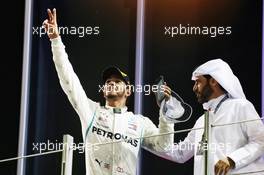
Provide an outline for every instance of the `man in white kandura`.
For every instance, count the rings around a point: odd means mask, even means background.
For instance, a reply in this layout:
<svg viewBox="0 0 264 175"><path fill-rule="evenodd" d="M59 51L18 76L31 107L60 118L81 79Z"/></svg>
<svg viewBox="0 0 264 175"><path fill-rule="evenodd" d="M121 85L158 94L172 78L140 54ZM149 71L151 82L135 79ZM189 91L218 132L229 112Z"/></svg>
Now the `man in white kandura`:
<svg viewBox="0 0 264 175"><path fill-rule="evenodd" d="M77 76L74 72L69 60L60 36L58 30L56 15L56 9L51 12L48 8L48 19L42 23L45 28L50 39L54 62L59 77L60 83L69 100L78 114L80 118L84 143L88 145L98 144L95 149L89 149L85 150L86 169L87 174L92 175L109 175L114 174L119 175L123 174L130 175L136 175L136 168L138 152L141 145L161 152L169 150L173 144L173 134L139 139L137 138L175 131L174 130L174 125L167 122L165 117L167 112L173 113L175 118L179 117L184 113L184 109L178 101L170 95L171 91L168 86L164 86L164 91L166 98L161 105L159 121L159 127L156 127L150 119L141 115L137 115L132 112L127 112L126 102L131 93L131 89L126 87L130 84L128 76L119 69L115 67L109 67L103 71L103 80L105 84L104 95L106 102L105 106L100 106L100 104L88 99ZM166 112L162 110L166 106Z"/></svg>
<svg viewBox="0 0 264 175"><path fill-rule="evenodd" d="M209 165L210 175L214 174L219 175L230 173L231 174L239 174L243 172L251 172L264 170L264 162L261 156L264 155L264 126L252 103L247 100L245 96L238 78L234 75L231 69L227 63L220 59L215 59L207 62L196 68L192 75L192 78L195 82L193 89L199 103L203 104L203 108L207 111L209 111L209 116L213 125L218 125L223 124L234 123L247 120L252 120L254 121L228 125L216 126L211 129L211 137L209 153L211 158L209 161ZM166 153L157 154L178 163L184 163L192 157L194 156L194 175L204 175L204 149L206 149L208 145L203 145L204 142L203 129L190 131L184 141L175 144L173 149ZM196 122L193 128L200 128L204 127L204 115L202 115ZM256 173L259 175L263 175L264 171Z"/></svg>

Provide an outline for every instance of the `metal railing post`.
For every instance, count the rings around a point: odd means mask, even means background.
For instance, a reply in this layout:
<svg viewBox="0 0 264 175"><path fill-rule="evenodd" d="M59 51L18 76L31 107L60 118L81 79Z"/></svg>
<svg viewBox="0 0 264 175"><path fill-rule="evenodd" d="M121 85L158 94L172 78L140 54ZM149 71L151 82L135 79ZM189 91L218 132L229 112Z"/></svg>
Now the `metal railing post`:
<svg viewBox="0 0 264 175"><path fill-rule="evenodd" d="M62 156L61 171L61 175L72 175L72 169L73 153L73 137L69 135L64 135L63 138L63 149Z"/></svg>

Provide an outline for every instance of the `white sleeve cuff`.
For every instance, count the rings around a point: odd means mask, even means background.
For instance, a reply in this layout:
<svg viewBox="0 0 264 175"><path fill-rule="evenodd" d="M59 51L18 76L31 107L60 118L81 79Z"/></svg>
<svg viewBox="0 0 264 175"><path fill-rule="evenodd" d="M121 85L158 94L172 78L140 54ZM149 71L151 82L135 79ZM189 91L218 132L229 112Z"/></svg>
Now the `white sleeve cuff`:
<svg viewBox="0 0 264 175"><path fill-rule="evenodd" d="M59 36L56 38L50 39L52 46L56 46L63 45L62 40L60 36Z"/></svg>
<svg viewBox="0 0 264 175"><path fill-rule="evenodd" d="M246 151L242 148L241 148L237 150L226 156L229 157L235 162L235 168L237 169L242 167L243 165L243 160L245 160L249 155L250 157L249 152Z"/></svg>

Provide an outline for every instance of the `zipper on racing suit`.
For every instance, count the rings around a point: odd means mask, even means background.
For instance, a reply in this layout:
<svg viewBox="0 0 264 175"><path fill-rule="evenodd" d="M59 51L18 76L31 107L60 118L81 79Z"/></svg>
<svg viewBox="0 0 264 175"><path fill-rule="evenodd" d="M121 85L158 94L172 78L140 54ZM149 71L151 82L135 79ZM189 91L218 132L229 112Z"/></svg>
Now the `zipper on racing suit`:
<svg viewBox="0 0 264 175"><path fill-rule="evenodd" d="M113 122L112 131L114 135L115 133L115 125L116 113L121 114L121 109L119 108L113 108ZM114 136L112 139L112 175L114 175L114 160L115 162L114 157L115 152L114 149Z"/></svg>

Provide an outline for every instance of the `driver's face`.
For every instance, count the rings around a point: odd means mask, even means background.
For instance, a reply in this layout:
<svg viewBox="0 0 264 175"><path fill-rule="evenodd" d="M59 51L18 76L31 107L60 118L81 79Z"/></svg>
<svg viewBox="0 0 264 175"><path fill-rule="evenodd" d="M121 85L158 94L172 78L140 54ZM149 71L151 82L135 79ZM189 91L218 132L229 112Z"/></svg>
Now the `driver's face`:
<svg viewBox="0 0 264 175"><path fill-rule="evenodd" d="M106 98L110 98L110 99L112 98L123 97L125 93L126 89L126 85L124 81L123 81L117 76L114 75L112 76L106 80L104 87L104 95Z"/></svg>

